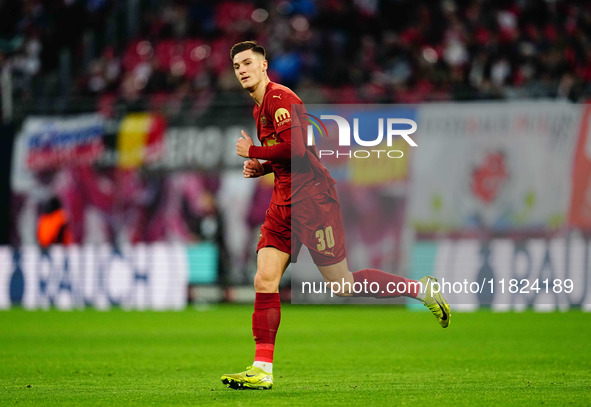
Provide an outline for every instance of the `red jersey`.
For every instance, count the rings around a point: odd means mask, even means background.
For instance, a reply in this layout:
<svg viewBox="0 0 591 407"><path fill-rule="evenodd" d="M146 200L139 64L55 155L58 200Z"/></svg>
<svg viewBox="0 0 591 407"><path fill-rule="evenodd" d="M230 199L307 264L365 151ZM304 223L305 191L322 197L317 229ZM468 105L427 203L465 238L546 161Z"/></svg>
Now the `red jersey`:
<svg viewBox="0 0 591 407"><path fill-rule="evenodd" d="M258 137L263 147L251 146L249 150L249 157L269 160L275 177L272 202L278 205L287 205L315 195L324 191L336 182L319 160L314 146L306 146L305 139L307 118L305 107L297 95L291 89L276 83L271 82L267 85L261 105L254 107L253 114L256 121Z"/></svg>

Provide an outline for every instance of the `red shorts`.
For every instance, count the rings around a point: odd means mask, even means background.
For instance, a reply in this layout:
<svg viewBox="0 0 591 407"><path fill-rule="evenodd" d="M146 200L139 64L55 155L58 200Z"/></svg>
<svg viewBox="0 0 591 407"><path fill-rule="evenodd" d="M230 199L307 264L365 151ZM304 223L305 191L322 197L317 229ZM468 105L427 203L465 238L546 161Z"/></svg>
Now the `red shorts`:
<svg viewBox="0 0 591 407"><path fill-rule="evenodd" d="M271 246L291 255L291 261L295 263L302 245L307 247L315 264L319 266L326 266L338 263L346 258L346 252L340 207L335 189L332 187L324 192L290 205L277 205L272 203L267 211L264 223L261 228L260 238L257 247L257 251L262 248Z"/></svg>

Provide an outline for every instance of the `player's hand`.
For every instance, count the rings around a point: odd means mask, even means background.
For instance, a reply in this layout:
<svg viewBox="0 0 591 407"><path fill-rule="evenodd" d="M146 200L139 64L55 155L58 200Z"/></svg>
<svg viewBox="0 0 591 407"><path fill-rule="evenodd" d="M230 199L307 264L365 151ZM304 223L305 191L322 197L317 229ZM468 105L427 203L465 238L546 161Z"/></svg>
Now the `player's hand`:
<svg viewBox="0 0 591 407"><path fill-rule="evenodd" d="M245 158L249 158L249 150L250 146L254 145L252 139L248 136L244 130L241 131L242 134L242 138L238 139L236 146L237 150L237 155L238 155Z"/></svg>
<svg viewBox="0 0 591 407"><path fill-rule="evenodd" d="M257 158L253 158L244 162L243 171L244 178L255 178L264 175L264 169L262 165Z"/></svg>

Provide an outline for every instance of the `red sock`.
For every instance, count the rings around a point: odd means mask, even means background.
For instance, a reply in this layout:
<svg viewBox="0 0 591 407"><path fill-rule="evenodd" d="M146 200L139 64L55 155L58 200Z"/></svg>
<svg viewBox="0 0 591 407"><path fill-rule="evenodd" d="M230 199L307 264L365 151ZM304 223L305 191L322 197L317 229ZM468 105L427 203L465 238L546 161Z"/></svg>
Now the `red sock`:
<svg viewBox="0 0 591 407"><path fill-rule="evenodd" d="M353 288L353 295L363 297L390 298L403 296L416 298L420 287L417 281L409 279L396 275L390 274L380 270L374 269L365 269L353 273L354 281L356 283ZM362 289L359 293L360 287Z"/></svg>
<svg viewBox="0 0 591 407"><path fill-rule="evenodd" d="M278 327L279 327L281 314L279 293L256 293L252 323L253 336L256 344L254 361L273 363L273 358L275 339Z"/></svg>

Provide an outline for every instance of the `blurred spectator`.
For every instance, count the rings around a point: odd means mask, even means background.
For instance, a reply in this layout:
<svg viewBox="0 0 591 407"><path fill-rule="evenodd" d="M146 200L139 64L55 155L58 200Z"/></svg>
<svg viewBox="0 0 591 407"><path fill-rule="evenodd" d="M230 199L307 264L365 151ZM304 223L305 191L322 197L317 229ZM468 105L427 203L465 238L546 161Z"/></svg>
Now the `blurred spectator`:
<svg viewBox="0 0 591 407"><path fill-rule="evenodd" d="M100 110L109 111L105 103L118 100L132 106L171 105L168 114L181 115L195 110L207 111L207 104L220 98L214 95L235 90L228 52L234 42L250 39L261 41L269 51L270 73L273 78L316 97L312 102L412 103L426 101L505 98L562 98L574 101L586 101L591 91L591 3L585 1L447 0L432 2L411 0L383 1L372 0L318 1L309 0L215 1L156 0L134 3L99 0L16 1L0 1L0 42L1 64L10 64L14 83L15 103L31 100L36 96L58 96L55 71L63 68L60 50L69 50L73 79L69 94L92 96L113 95L100 98Z"/></svg>
<svg viewBox="0 0 591 407"><path fill-rule="evenodd" d="M47 202L43 203L38 220L37 229L37 237L39 245L44 249L54 244L60 244L65 245L72 244L74 241L67 214L61 203L57 197L53 197Z"/></svg>

